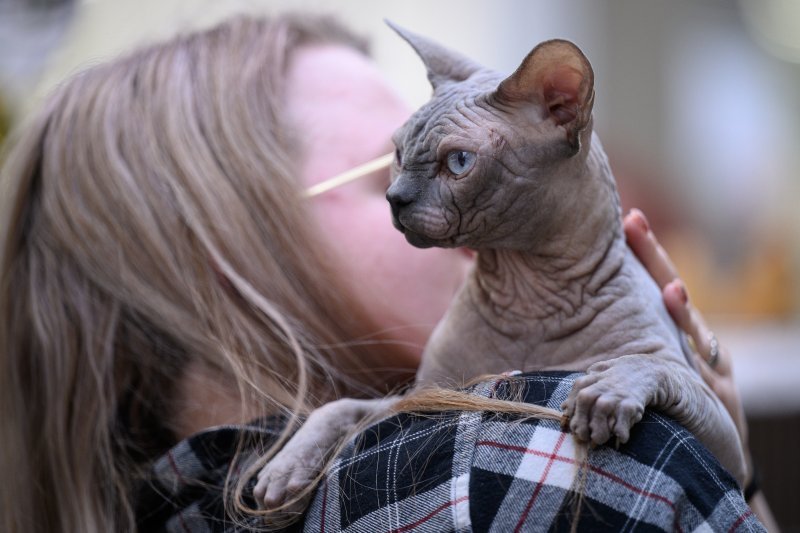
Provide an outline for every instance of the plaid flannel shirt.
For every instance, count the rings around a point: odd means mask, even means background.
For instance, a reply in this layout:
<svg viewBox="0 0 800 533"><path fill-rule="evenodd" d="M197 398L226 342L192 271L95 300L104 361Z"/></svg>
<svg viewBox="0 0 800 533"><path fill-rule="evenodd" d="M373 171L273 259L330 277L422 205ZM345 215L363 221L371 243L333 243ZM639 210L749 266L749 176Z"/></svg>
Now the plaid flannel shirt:
<svg viewBox="0 0 800 533"><path fill-rule="evenodd" d="M688 431L660 414L648 411L631 432L630 441L616 449L607 445L590 450L584 467L576 459L576 445L571 435L563 431L557 421L521 420L511 415L491 413L444 413L428 415L399 414L366 430L338 456L301 521L290 529L315 532L568 531L577 518L578 531L765 531L745 502L733 478ZM275 434L276 427L263 424L211 429L179 443L155 463L151 480L143 486L139 504L140 531L201 532L245 531L260 528L258 517L237 525L225 514L221 486L233 459L237 439L245 438L256 450L256 442ZM558 409L579 374L556 372L522 374L512 379L524 381L524 401ZM472 393L502 398L509 392L506 380L472 386Z"/></svg>

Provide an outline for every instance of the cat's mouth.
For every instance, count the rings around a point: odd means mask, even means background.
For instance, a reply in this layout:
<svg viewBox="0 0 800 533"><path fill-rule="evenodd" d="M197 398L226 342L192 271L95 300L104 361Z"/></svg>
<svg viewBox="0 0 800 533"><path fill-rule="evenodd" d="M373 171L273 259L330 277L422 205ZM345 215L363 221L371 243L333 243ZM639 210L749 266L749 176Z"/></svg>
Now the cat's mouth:
<svg viewBox="0 0 800 533"><path fill-rule="evenodd" d="M441 244L430 238L422 234L412 231L401 225L399 229L404 235L408 243L418 248L428 248L436 246L441 246Z"/></svg>
<svg viewBox="0 0 800 533"><path fill-rule="evenodd" d="M444 239L431 237L423 233L418 232L409 228L401 223L397 218L393 218L393 223L396 229L404 235L408 243L417 248L429 248L433 247L448 248L454 248L458 246L452 239Z"/></svg>
<svg viewBox="0 0 800 533"><path fill-rule="evenodd" d="M465 243L457 241L458 236L437 234L438 235L431 235L431 228L423 221L419 220L419 217L408 216L403 213L393 213L392 220L393 226L404 235L408 243L418 248L428 248L432 247L447 248L462 248ZM401 220L405 218L405 223Z"/></svg>
<svg viewBox="0 0 800 533"><path fill-rule="evenodd" d="M442 245L422 234L416 232L403 225L398 216L393 216L392 221L395 228L402 233L410 244L418 248L428 248Z"/></svg>

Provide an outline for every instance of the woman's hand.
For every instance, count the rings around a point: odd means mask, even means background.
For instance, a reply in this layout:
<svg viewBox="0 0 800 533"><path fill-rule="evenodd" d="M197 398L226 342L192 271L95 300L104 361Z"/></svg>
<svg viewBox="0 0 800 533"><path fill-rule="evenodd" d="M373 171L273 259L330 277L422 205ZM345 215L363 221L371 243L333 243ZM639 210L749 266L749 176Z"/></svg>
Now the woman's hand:
<svg viewBox="0 0 800 533"><path fill-rule="evenodd" d="M634 209L624 219L623 223L628 244L661 289L665 304L672 318L694 343L696 363L704 380L718 397L734 420L740 436L747 464L746 487L750 487L753 480L753 464L748 442L748 429L740 397L733 378L731 354L719 344L700 313L689 301L686 289L668 255L658 242L641 211ZM769 532L779 532L779 527L763 494L755 483L748 504Z"/></svg>
<svg viewBox="0 0 800 533"><path fill-rule="evenodd" d="M665 304L674 321L692 340L696 350L694 356L703 379L718 397L728 411L735 423L741 439L747 462L747 480L752 474L752 466L748 443L748 429L740 396L733 379L732 365L730 352L719 344L702 316L689 300L686 289L669 257L650 229L646 219L641 211L634 209L624 218L624 228L628 244L661 289Z"/></svg>

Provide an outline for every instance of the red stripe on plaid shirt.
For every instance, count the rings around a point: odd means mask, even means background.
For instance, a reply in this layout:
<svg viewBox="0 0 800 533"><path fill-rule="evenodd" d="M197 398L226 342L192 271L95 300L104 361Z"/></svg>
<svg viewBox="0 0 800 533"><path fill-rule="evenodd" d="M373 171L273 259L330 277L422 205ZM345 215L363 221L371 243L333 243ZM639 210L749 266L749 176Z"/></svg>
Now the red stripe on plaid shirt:
<svg viewBox="0 0 800 533"><path fill-rule="evenodd" d="M735 531L745 520L753 514L752 510L748 509L745 513L740 516L737 520L731 527L728 532L731 533Z"/></svg>
<svg viewBox="0 0 800 533"><path fill-rule="evenodd" d="M539 493L541 488L545 481L553 464L558 456L557 453L563 443L567 433L561 433L557 442L553 450L549 455L548 462L532 495L515 528L515 533L518 533L521 529Z"/></svg>
<svg viewBox="0 0 800 533"><path fill-rule="evenodd" d="M489 446L548 458L552 461L556 460L571 464L576 464L576 460L570 457L557 455L556 452L567 433L562 433L555 450L550 453L519 446L510 445L493 441L481 441L477 442L477 446ZM635 486L619 477L611 473L593 465L589 465L590 470L609 479L622 486L636 493L655 500L663 502L667 505L674 511L676 506L672 501L662 495L650 492ZM550 463L548 463L547 470L550 466Z"/></svg>
<svg viewBox="0 0 800 533"><path fill-rule="evenodd" d="M171 449L167 452L167 456L169 461L170 467L177 477L182 486L186 484L179 469L176 463ZM178 511L177 515L182 529L188 533L191 533L184 519L182 511Z"/></svg>
<svg viewBox="0 0 800 533"><path fill-rule="evenodd" d="M424 517L412 523L390 531L390 533L402 533L410 530L424 523L442 511L448 508L463 502L469 499L469 496L462 496L460 498L446 502L434 510Z"/></svg>

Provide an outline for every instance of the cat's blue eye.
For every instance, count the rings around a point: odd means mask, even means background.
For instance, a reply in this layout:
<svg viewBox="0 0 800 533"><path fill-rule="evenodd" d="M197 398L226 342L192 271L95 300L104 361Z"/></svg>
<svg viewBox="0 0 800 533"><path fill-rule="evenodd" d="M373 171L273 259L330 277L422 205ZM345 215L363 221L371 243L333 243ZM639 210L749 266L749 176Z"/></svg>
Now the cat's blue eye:
<svg viewBox="0 0 800 533"><path fill-rule="evenodd" d="M396 148L395 153L395 161L398 166L402 166L402 156L399 148Z"/></svg>
<svg viewBox="0 0 800 533"><path fill-rule="evenodd" d="M446 161L448 169L450 172L457 176L468 172L475 164L477 157L475 153L461 150L455 150L448 153Z"/></svg>

